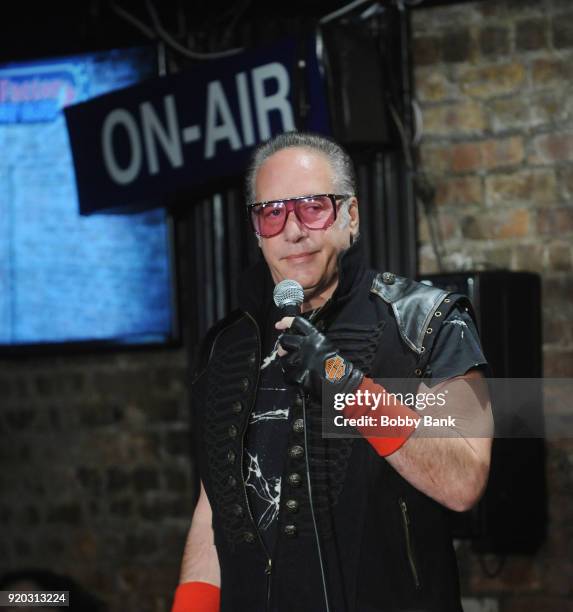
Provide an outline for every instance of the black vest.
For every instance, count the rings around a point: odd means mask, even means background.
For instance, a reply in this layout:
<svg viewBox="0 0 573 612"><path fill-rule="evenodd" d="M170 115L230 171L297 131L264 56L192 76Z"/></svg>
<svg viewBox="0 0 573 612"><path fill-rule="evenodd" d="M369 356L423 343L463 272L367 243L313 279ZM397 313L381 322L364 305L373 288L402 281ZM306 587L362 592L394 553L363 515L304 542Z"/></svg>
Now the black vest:
<svg viewBox="0 0 573 612"><path fill-rule="evenodd" d="M300 393L290 410L294 411L282 484L276 550L267 552L250 515L242 473L244 436L255 399L261 360L261 330L266 317L281 318L268 299L273 282L262 267L257 283L266 300L249 291L244 305L213 328L205 339L192 387L194 441L201 476L213 511L213 526L221 571L221 612L323 612L326 590L331 612L461 612L456 559L449 534L447 512L443 507L410 485L362 438L321 438L321 407ZM372 378L408 378L414 392L423 376L429 376L428 362L439 326L452 307L464 298L393 275L364 270L359 247L353 246L339 259L339 286L315 322L344 356Z"/></svg>

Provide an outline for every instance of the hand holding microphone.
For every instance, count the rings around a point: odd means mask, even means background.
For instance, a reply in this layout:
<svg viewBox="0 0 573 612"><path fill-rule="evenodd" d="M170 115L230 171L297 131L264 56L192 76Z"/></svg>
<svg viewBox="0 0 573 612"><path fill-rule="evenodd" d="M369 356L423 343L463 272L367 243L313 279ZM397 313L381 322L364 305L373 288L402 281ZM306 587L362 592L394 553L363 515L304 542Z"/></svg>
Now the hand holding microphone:
<svg viewBox="0 0 573 612"><path fill-rule="evenodd" d="M286 381L291 384L298 385L317 399L321 401L323 384L334 385L328 389L338 393L351 392L359 386L363 378L363 373L340 355L330 341L307 320L299 315L304 295L302 287L296 281L284 280L275 287L274 296L275 304L282 310L290 309L284 314L295 317L280 339L280 344L287 352L281 356L281 364Z"/></svg>
<svg viewBox="0 0 573 612"><path fill-rule="evenodd" d="M353 393L358 389L375 394L386 392L384 388L365 376L362 372L340 354L330 341L307 320L295 312L294 308L299 309L303 299L303 288L295 281L282 281L291 289L284 294L289 296L288 301L292 302L289 314L295 315L289 327L289 319L283 319L277 324L277 328L286 330L280 338L280 344L286 352L278 351L286 383L300 386L317 400L328 405L336 393ZM358 426L357 430L362 434L380 456L386 457L397 451L415 430L413 426L387 428L365 427ZM400 404L386 408L385 415L390 418L411 416L412 412L409 407ZM344 408L343 415L355 419L371 409L351 405ZM275 288L275 294L283 295L279 283ZM275 302L280 309L282 305L275 299ZM293 296L298 294L299 298L294 299ZM323 390L326 395L323 399Z"/></svg>

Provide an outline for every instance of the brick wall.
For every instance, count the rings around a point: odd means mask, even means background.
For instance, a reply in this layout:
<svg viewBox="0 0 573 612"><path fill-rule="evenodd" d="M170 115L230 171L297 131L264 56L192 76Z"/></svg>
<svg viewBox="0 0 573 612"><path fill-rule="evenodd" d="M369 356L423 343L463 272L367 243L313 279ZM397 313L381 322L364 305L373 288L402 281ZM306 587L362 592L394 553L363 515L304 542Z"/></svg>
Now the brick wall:
<svg viewBox="0 0 573 612"><path fill-rule="evenodd" d="M67 358L2 361L0 367L1 426L0 521L3 530L0 542L0 571L33 567L49 568L72 576L113 605L115 611L165 611L177 579L180 557L192 510L185 359L182 351L112 355L96 355Z"/></svg>
<svg viewBox="0 0 573 612"><path fill-rule="evenodd" d="M421 108L424 126L419 161L436 190L436 212L444 242L446 269L501 267L538 272L542 279L544 376L572 377L573 369L573 3L559 0L485 0L452 6L416 9L412 18L416 93ZM459 551L468 610L509 612L557 610L572 610L572 581L573 519L570 497L573 486L573 440L551 440L548 444L549 533L547 542L537 557L508 557L498 577L488 579L482 566L495 568L497 558L478 559L463 542ZM430 243L428 223L420 210L420 264L423 272L435 272L438 266Z"/></svg>

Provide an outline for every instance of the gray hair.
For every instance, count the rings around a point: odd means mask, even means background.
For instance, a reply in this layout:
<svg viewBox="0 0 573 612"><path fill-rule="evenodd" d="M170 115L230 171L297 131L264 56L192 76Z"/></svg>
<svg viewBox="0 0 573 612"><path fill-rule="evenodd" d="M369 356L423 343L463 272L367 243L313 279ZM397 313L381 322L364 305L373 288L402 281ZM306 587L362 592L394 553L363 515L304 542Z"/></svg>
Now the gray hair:
<svg viewBox="0 0 573 612"><path fill-rule="evenodd" d="M308 132L300 132L293 131L280 134L259 145L254 152L246 175L245 190L247 204L255 202L256 197L255 182L258 171L265 161L274 154L286 148L293 147L301 147L317 151L326 157L330 165L333 176L334 189L337 194L352 196L356 194L356 177L353 163L347 152L336 142L322 135Z"/></svg>

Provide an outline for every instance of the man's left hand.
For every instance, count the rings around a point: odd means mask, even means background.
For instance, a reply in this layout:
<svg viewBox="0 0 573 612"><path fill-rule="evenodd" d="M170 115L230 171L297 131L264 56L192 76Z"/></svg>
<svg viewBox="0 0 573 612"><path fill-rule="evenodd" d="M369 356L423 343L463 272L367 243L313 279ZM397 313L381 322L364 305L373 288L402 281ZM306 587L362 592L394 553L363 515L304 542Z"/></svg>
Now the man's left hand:
<svg viewBox="0 0 573 612"><path fill-rule="evenodd" d="M346 393L352 391L359 386L363 377L362 372L353 366L351 362L343 358L330 341L309 322L300 315L293 319L285 318L275 325L277 329L288 329L280 339L280 346L287 352L279 351L282 367L286 382L301 386L306 392L311 394L317 399L321 400L323 384L334 385L333 391Z"/></svg>

